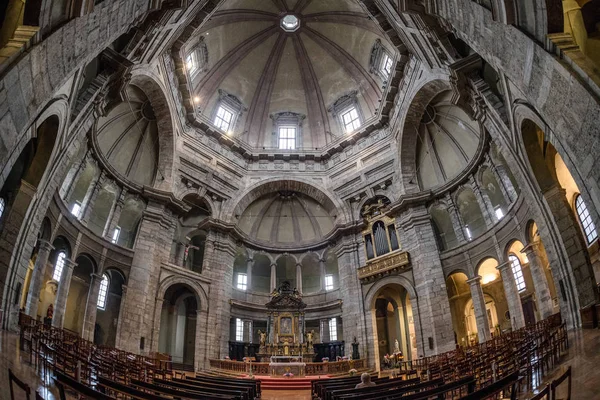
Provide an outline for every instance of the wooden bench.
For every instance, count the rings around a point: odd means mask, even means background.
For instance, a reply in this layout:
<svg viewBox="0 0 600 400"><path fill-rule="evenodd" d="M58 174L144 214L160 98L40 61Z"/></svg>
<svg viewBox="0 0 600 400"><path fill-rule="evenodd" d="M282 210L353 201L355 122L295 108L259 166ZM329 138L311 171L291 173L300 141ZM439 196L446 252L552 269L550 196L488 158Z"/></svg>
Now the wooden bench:
<svg viewBox="0 0 600 400"><path fill-rule="evenodd" d="M197 391L205 393L210 393L219 394L229 398L233 397L238 398L241 400L252 400L250 397L248 388L241 388L243 389L229 387L221 384L206 384L195 382L187 382L187 380L170 380L154 379L154 384L170 387L179 390Z"/></svg>
<svg viewBox="0 0 600 400"><path fill-rule="evenodd" d="M15 376L10 368L8 370L9 379L10 395L11 400L14 400L15 398L13 386L13 383L17 385L25 394L27 400L30 400L31 392L30 386L23 382Z"/></svg>
<svg viewBox="0 0 600 400"><path fill-rule="evenodd" d="M519 376L518 370L517 371L503 378L466 396L461 397L461 400L478 400L496 398L498 394L502 392L504 398L506 398L505 393L510 387L511 400L516 400L518 391L517 388Z"/></svg>
<svg viewBox="0 0 600 400"><path fill-rule="evenodd" d="M374 386L357 389L353 387L351 388L333 390L328 392L327 399L337 400L343 398L348 395L357 396L365 393L374 394L382 392L387 392L403 388L407 386L415 385L421 383L420 378L413 378L415 379L408 380L392 379L384 383L379 382Z"/></svg>
<svg viewBox="0 0 600 400"><path fill-rule="evenodd" d="M140 390L149 391L152 393L175 397L176 398L185 398L199 400L224 399L239 399L240 397L233 395L228 395L208 390L203 391L199 390L194 390L187 388L180 388L175 386L165 385L159 385L136 380L132 380L130 385L134 388L139 388Z"/></svg>
<svg viewBox="0 0 600 400"><path fill-rule="evenodd" d="M552 400L571 400L571 385L572 381L571 366L569 366L565 372L558 378L552 381L550 385L551 395ZM567 397L563 399L564 398L557 398L556 390L566 379L568 382Z"/></svg>
<svg viewBox="0 0 600 400"><path fill-rule="evenodd" d="M57 387L58 387L61 398L61 400L65 400L66 398L64 390L64 386L66 386L80 395L86 398L102 400L114 400L114 397L105 394L93 389L90 387L79 382L73 378L67 375L57 371L56 370L54 379Z"/></svg>

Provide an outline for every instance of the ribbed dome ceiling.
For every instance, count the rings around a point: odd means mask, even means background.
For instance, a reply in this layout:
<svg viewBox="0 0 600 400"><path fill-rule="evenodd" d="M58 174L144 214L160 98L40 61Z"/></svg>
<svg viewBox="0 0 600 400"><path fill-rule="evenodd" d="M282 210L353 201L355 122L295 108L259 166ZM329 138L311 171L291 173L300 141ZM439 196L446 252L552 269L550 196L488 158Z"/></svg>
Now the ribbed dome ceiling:
<svg viewBox="0 0 600 400"><path fill-rule="evenodd" d="M214 122L217 107L224 96L235 96L241 103L241 113L234 126L228 133L241 139L254 148L277 147L275 120L280 116L297 118L301 125L296 147L310 149L321 147L334 140L344 132L332 109L335 102L346 95L356 98L363 122L374 116L378 109L385 83L383 78L370 69L371 52L377 40L394 60L396 52L376 23L372 21L356 0L230 0L225 2L186 45L187 51L200 48L197 71L192 76L193 95L200 111L207 120Z"/></svg>
<svg viewBox="0 0 600 400"><path fill-rule="evenodd" d="M307 243L319 240L333 229L335 218L329 214L323 206L313 199L300 193L294 192L282 191L264 196L251 203L242 214L238 225L240 229L250 237L265 242L290 243Z"/></svg>

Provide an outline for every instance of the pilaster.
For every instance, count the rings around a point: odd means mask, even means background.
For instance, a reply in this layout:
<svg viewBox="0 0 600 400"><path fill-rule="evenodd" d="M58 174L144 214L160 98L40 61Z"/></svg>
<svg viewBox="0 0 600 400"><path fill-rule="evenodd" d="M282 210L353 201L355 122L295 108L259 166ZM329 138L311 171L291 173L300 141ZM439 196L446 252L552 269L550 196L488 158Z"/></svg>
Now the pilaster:
<svg viewBox="0 0 600 400"><path fill-rule="evenodd" d="M480 283L481 279L481 276L477 276L466 281L470 287L471 295L473 303L478 333L479 343L483 343L491 339L490 327L489 325L483 291Z"/></svg>
<svg viewBox="0 0 600 400"><path fill-rule="evenodd" d="M514 276L510 260L496 267L501 275L502 281L511 319L511 325L513 330L519 329L525 326L525 321L520 297Z"/></svg>
<svg viewBox="0 0 600 400"><path fill-rule="evenodd" d="M299 263L297 263L296 266L296 287L299 292L302 293L302 265Z"/></svg>
<svg viewBox="0 0 600 400"><path fill-rule="evenodd" d="M74 267L77 265L73 260L65 259L63 269L57 291L54 307L54 313L52 321L52 326L58 328L63 328L64 316L66 309L66 304Z"/></svg>
<svg viewBox="0 0 600 400"><path fill-rule="evenodd" d="M102 275L95 274L91 274L91 279L85 311L82 334L82 338L86 340L93 341L94 337L94 329L96 320L98 304L97 306L100 288L102 281Z"/></svg>
<svg viewBox="0 0 600 400"><path fill-rule="evenodd" d="M36 320L39 301L39 297L50 253L55 248L47 241L39 238L39 245L36 259L33 271L32 272L26 304L25 313Z"/></svg>
<svg viewBox="0 0 600 400"><path fill-rule="evenodd" d="M109 217L109 222L106 227L103 235L107 240L111 241L115 230L118 225L124 204L125 198L128 192L127 188L122 188L119 196L111 213Z"/></svg>
<svg viewBox="0 0 600 400"><path fill-rule="evenodd" d="M537 244L530 244L521 250L521 252L526 254L529 261L529 265L532 277L537 303L539 313L541 319L545 319L553 314L553 306L548 283L546 275L542 265L541 265L538 253Z"/></svg>
<svg viewBox="0 0 600 400"><path fill-rule="evenodd" d="M453 228L457 239L458 245L461 245L467 242L467 238L465 237L464 224L452 197L449 193L447 193L445 199L447 203L447 209L449 213Z"/></svg>
<svg viewBox="0 0 600 400"><path fill-rule="evenodd" d="M84 225L88 224L89 220L99 193L105 182L106 178L106 173L102 170L98 178L95 182L91 191L87 197L87 200L84 200L82 207L81 214L81 220Z"/></svg>
<svg viewBox="0 0 600 400"><path fill-rule="evenodd" d="M486 227L489 228L493 227L495 219L495 213L487 195L481 189L478 183L472 174L469 178L469 181L476 199L480 208L485 221Z"/></svg>

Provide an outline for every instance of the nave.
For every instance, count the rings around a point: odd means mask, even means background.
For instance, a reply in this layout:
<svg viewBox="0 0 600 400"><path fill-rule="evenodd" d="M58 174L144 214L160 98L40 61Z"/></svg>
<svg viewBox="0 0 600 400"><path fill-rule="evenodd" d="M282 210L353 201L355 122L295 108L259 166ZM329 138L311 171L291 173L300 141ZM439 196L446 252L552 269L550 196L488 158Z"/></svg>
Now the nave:
<svg viewBox="0 0 600 400"><path fill-rule="evenodd" d="M171 369L171 362L139 356L108 347L97 346L66 330L39 324L22 315L20 335L4 332L0 335L0 381L3 387L11 386L11 391L2 391L2 399L43 398L145 399L152 400L183 398L196 399L307 399L402 399L524 399L547 400L569 398L586 400L596 398L595 381L600 375L595 367L600 356L595 350L600 343L600 334L597 329L568 333L558 315L508 334L497 336L483 344L461 348L454 351L402 363L388 375L369 372L377 386L354 389L362 377L357 374L347 374L312 380L310 391L261 390L261 381L242 374L237 376L220 374L218 370L187 373ZM19 387L18 380L30 392L31 398ZM13 374L17 379L9 384L9 374ZM549 397L537 397L547 392Z"/></svg>

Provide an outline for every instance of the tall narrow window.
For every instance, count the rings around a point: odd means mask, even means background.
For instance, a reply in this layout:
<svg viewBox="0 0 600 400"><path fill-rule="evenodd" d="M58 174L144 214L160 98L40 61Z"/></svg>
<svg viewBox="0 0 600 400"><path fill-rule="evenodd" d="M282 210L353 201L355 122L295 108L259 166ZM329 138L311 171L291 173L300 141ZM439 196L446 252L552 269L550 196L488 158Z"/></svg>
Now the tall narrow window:
<svg viewBox="0 0 600 400"><path fill-rule="evenodd" d="M467 240L471 241L472 239L472 234L470 229L468 225L465 225L465 231L467 238Z"/></svg>
<svg viewBox="0 0 600 400"><path fill-rule="evenodd" d="M504 213L502 209L502 208L499 207L495 209L495 213L498 221L499 221L504 217Z"/></svg>
<svg viewBox="0 0 600 400"><path fill-rule="evenodd" d="M346 133L351 133L358 129L361 125L360 117L355 107L353 107L342 113L341 117Z"/></svg>
<svg viewBox="0 0 600 400"><path fill-rule="evenodd" d="M71 212L76 218L78 218L80 217L81 209L81 203L79 202L75 202L72 207Z"/></svg>
<svg viewBox="0 0 600 400"><path fill-rule="evenodd" d="M588 210L586 205L581 195L577 195L575 202L576 209L579 220L587 240L587 243L590 244L597 239L597 232L594 224Z"/></svg>
<svg viewBox="0 0 600 400"><path fill-rule="evenodd" d="M382 57L381 66L380 70L383 76L390 78L388 77L391 75L393 62L392 61L391 57L386 53L384 53Z"/></svg>
<svg viewBox="0 0 600 400"><path fill-rule="evenodd" d="M329 321L329 331L330 341L336 341L338 340L337 335L337 322L336 318L331 318Z"/></svg>
<svg viewBox="0 0 600 400"><path fill-rule="evenodd" d="M6 205L4 198L1 198L0 196L0 219L1 219L4 213L5 207L5 203Z"/></svg>
<svg viewBox="0 0 600 400"><path fill-rule="evenodd" d="M333 275L326 275L325 278L325 290L328 291L333 290Z"/></svg>
<svg viewBox="0 0 600 400"><path fill-rule="evenodd" d="M111 243L117 243L120 235L121 229L121 228L117 226L114 231L112 236Z"/></svg>
<svg viewBox="0 0 600 400"><path fill-rule="evenodd" d="M244 292L247 288L247 274L243 273L238 273L237 278L237 289L244 290Z"/></svg>
<svg viewBox="0 0 600 400"><path fill-rule="evenodd" d="M198 59L196 51L192 51L187 57L186 62L186 67L188 71L189 74L192 75L198 70Z"/></svg>
<svg viewBox="0 0 600 400"><path fill-rule="evenodd" d="M53 275L53 280L58 281L60 282L65 262L66 257L66 253L64 251L60 251L58 255L56 260L55 267Z"/></svg>
<svg viewBox="0 0 600 400"><path fill-rule="evenodd" d="M526 286L523 275L522 270L521 264L519 258L512 254L509 254L509 261L511 265L512 272L516 283L517 288L519 292L526 290Z"/></svg>
<svg viewBox="0 0 600 400"><path fill-rule="evenodd" d="M107 302L107 296L109 284L109 278L107 274L103 274L102 276L102 280L100 286L97 303L97 308L103 310L105 310Z"/></svg>
<svg viewBox="0 0 600 400"><path fill-rule="evenodd" d="M280 126L279 129L279 149L290 150L296 148L296 127L290 126Z"/></svg>
<svg viewBox="0 0 600 400"><path fill-rule="evenodd" d="M225 132L229 131L233 117L233 113L227 109L220 105L215 116L214 124L217 128Z"/></svg>
<svg viewBox="0 0 600 400"><path fill-rule="evenodd" d="M243 342L243 322L240 318L236 318L236 341L241 342Z"/></svg>

